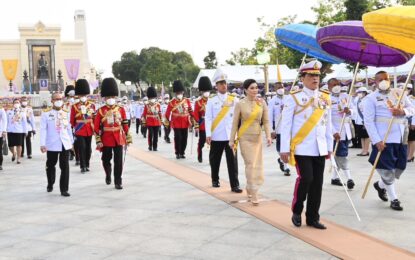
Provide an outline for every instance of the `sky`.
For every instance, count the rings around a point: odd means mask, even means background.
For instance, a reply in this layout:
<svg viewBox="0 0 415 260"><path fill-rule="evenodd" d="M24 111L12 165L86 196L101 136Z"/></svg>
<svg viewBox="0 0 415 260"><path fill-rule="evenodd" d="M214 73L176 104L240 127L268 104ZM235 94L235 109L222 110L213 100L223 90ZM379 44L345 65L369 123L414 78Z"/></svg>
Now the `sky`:
<svg viewBox="0 0 415 260"><path fill-rule="evenodd" d="M318 0L211 0L207 1L193 0L130 0L104 1L73 0L69 1L53 0L13 0L3 6L0 21L2 28L0 32L0 40L19 39L18 24L36 24L40 19L44 24L61 25L61 40L74 40L74 27L73 18L75 10L80 9L86 12L87 33L89 49L89 59L96 68L104 71L104 76L111 76L111 64L120 58L123 52L135 50L138 52L143 48L155 46L175 52L184 51L190 53L198 66L203 67L203 59L209 51L216 51L219 64L225 64L225 60L230 59L230 53L244 47L249 48L254 47L254 40L263 34L257 21L257 17L264 17L265 23L276 24L280 18L290 15L298 15L298 20L313 20L316 16L311 10L311 6L315 5Z"/></svg>

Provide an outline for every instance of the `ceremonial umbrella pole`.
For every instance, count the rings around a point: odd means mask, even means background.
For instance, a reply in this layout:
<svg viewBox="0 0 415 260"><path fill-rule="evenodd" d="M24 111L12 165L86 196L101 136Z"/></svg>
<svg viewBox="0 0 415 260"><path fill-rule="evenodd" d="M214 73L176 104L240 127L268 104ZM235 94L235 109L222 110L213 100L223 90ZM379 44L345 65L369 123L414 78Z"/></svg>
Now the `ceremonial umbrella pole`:
<svg viewBox="0 0 415 260"><path fill-rule="evenodd" d="M365 30L378 41L393 47L409 53L415 54L415 36L413 32L413 29L415 25L415 6L397 6L382 9L372 12L367 13L363 15L363 25ZM382 151L378 151L377 155L375 160L363 193L361 198L365 198L369 185L381 155ZM408 84L414 71L415 63L408 75L404 86L397 102L396 108L399 108L401 102ZM383 141L385 143L389 135L395 117L393 115L389 122L387 131L385 134Z"/></svg>
<svg viewBox="0 0 415 260"><path fill-rule="evenodd" d="M275 35L278 41L285 46L305 54L304 55L300 67L304 64L307 56L311 56L317 59L327 62L331 63L336 64L343 62L343 60L329 54L322 49L317 42L316 37L317 32L318 28L314 25L310 24L290 24L279 28L275 29ZM298 79L298 74L292 85L293 87Z"/></svg>
<svg viewBox="0 0 415 260"><path fill-rule="evenodd" d="M357 63L354 72L351 86L349 90L349 95L347 100L346 107L349 109L356 80L357 73L360 65L380 67L388 67L397 66L406 63L411 57L411 55L378 42L369 35L364 29L361 21L344 21L320 28L317 33L317 40L321 47L328 53L351 63ZM346 117L346 113L343 113L339 131L340 138L341 137ZM340 142L337 140L333 153L335 156Z"/></svg>

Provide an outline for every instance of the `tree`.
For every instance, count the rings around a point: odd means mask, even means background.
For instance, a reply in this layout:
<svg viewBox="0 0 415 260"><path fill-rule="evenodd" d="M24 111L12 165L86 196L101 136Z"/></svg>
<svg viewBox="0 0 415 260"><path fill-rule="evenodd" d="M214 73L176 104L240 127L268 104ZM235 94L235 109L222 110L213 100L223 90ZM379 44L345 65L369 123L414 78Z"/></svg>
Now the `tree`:
<svg viewBox="0 0 415 260"><path fill-rule="evenodd" d="M208 55L203 59L205 65L205 69L213 69L217 68L218 62L217 63L216 52L214 51L208 51Z"/></svg>
<svg viewBox="0 0 415 260"><path fill-rule="evenodd" d="M346 20L362 20L362 15L367 12L369 8L369 4L368 0L347 0L343 3L346 8Z"/></svg>
<svg viewBox="0 0 415 260"><path fill-rule="evenodd" d="M140 76L139 78L141 66L137 52L133 51L129 51L131 52L126 52L122 54L121 59L122 60L116 61L112 64L112 72L115 78L119 79L121 82L130 81L133 83L138 83L140 80Z"/></svg>
<svg viewBox="0 0 415 260"><path fill-rule="evenodd" d="M316 13L317 17L316 24L322 27L337 22L345 20L345 11L344 0L319 0L317 4L317 6L313 6L311 9Z"/></svg>

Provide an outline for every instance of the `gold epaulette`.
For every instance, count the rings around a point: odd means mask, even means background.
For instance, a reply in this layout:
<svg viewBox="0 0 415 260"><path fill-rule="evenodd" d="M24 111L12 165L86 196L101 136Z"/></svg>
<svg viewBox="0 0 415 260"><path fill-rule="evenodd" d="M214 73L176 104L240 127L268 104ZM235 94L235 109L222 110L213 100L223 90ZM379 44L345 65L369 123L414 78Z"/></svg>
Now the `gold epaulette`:
<svg viewBox="0 0 415 260"><path fill-rule="evenodd" d="M44 112L48 112L52 110L52 107L48 107L42 110Z"/></svg>
<svg viewBox="0 0 415 260"><path fill-rule="evenodd" d="M212 94L208 97L211 98L212 98L218 95L216 94Z"/></svg>
<svg viewBox="0 0 415 260"><path fill-rule="evenodd" d="M322 89L319 89L319 91L327 94L330 94L330 91Z"/></svg>
<svg viewBox="0 0 415 260"><path fill-rule="evenodd" d="M302 91L302 89L297 89L299 90L291 91L290 92L291 95L298 93Z"/></svg>

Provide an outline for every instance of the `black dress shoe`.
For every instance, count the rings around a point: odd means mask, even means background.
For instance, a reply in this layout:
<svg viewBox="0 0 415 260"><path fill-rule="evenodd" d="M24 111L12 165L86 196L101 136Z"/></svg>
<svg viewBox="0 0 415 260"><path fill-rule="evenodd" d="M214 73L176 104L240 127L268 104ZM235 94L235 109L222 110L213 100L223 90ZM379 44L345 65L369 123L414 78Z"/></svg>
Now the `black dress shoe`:
<svg viewBox="0 0 415 260"><path fill-rule="evenodd" d="M291 175L290 172L290 168L289 170L288 168L284 170L284 176L290 176Z"/></svg>
<svg viewBox="0 0 415 260"><path fill-rule="evenodd" d="M85 168L88 173L90 171L89 168L89 167L87 167Z"/></svg>
<svg viewBox="0 0 415 260"><path fill-rule="evenodd" d="M180 158L185 159L186 158L184 154L180 155Z"/></svg>
<svg viewBox="0 0 415 260"><path fill-rule="evenodd" d="M230 190L233 192L237 193L241 193L244 191L238 187L234 187Z"/></svg>
<svg viewBox="0 0 415 260"><path fill-rule="evenodd" d="M204 162L203 161L201 156L198 156L198 162L200 163Z"/></svg>
<svg viewBox="0 0 415 260"><path fill-rule="evenodd" d="M71 154L70 157L70 161L74 160L74 155Z"/></svg>
<svg viewBox="0 0 415 260"><path fill-rule="evenodd" d="M106 176L105 181L107 185L110 185L111 183L111 177L110 176Z"/></svg>
<svg viewBox="0 0 415 260"><path fill-rule="evenodd" d="M152 151L152 147L149 146L148 149L150 151Z"/></svg>
<svg viewBox="0 0 415 260"><path fill-rule="evenodd" d="M181 157L181 156L177 154L176 157L176 159L180 159Z"/></svg>
<svg viewBox="0 0 415 260"><path fill-rule="evenodd" d="M53 187L48 186L47 188L47 192L52 192L53 191Z"/></svg>
<svg viewBox="0 0 415 260"><path fill-rule="evenodd" d="M0 166L0 170L3 170L3 168L4 167Z"/></svg>
<svg viewBox="0 0 415 260"><path fill-rule="evenodd" d="M65 192L61 192L61 196L68 197L71 195L66 191Z"/></svg>
<svg viewBox="0 0 415 260"><path fill-rule="evenodd" d="M403 207L401 207L400 202L398 199L394 199L396 200L391 201L391 205L390 206L393 210L402 211L403 209Z"/></svg>
<svg viewBox="0 0 415 260"><path fill-rule="evenodd" d="M80 161L76 161L75 165L78 166L80 165Z"/></svg>
<svg viewBox="0 0 415 260"><path fill-rule="evenodd" d="M284 171L285 173L284 164L281 160L282 159L278 158L278 161L280 169L283 173Z"/></svg>
<svg viewBox="0 0 415 260"><path fill-rule="evenodd" d="M121 190L122 188L123 190L123 186L120 184L115 184L115 189Z"/></svg>
<svg viewBox="0 0 415 260"><path fill-rule="evenodd" d="M378 182L375 182L373 186L375 186L373 187L377 190L378 194L378 197L383 201L388 201L387 192L386 194L386 189L379 188L381 187L379 186Z"/></svg>
<svg viewBox="0 0 415 260"><path fill-rule="evenodd" d="M81 168L81 173L85 173L86 172L86 168Z"/></svg>
<svg viewBox="0 0 415 260"><path fill-rule="evenodd" d="M303 224L302 223L301 215L297 214L293 214L291 219L293 224L295 225L293 226L299 227Z"/></svg>
<svg viewBox="0 0 415 260"><path fill-rule="evenodd" d="M360 153L361 154L357 154L357 156L369 156L369 153L364 154Z"/></svg>
<svg viewBox="0 0 415 260"><path fill-rule="evenodd" d="M350 178L347 182L347 188L351 190L352 189L354 188L355 184L353 180L351 179Z"/></svg>
<svg viewBox="0 0 415 260"><path fill-rule="evenodd" d="M12 156L12 162L14 162L16 158L15 156Z"/></svg>
<svg viewBox="0 0 415 260"><path fill-rule="evenodd" d="M307 222L307 226L313 227L317 229L321 229L323 230L328 228L320 222L316 220L316 221L311 222Z"/></svg>
<svg viewBox="0 0 415 260"><path fill-rule="evenodd" d="M220 183L218 182L214 182L216 181L212 182L212 187L219 188L220 187Z"/></svg>
<svg viewBox="0 0 415 260"><path fill-rule="evenodd" d="M337 179L331 179L331 184L337 186L342 186L342 184L339 178L335 178Z"/></svg>
<svg viewBox="0 0 415 260"><path fill-rule="evenodd" d="M28 159L32 159L32 156L30 155L27 156Z"/></svg>

